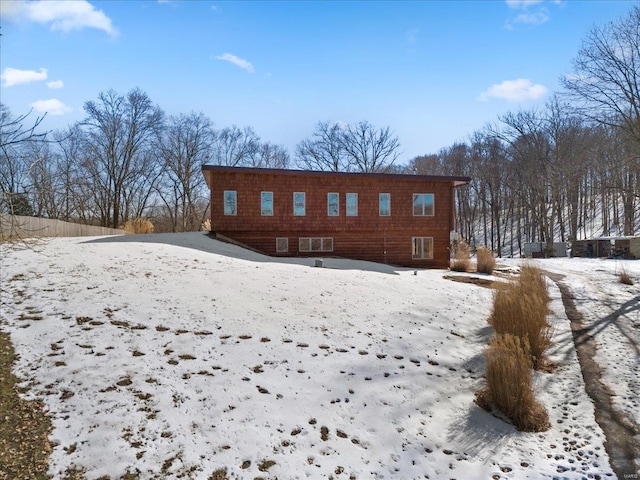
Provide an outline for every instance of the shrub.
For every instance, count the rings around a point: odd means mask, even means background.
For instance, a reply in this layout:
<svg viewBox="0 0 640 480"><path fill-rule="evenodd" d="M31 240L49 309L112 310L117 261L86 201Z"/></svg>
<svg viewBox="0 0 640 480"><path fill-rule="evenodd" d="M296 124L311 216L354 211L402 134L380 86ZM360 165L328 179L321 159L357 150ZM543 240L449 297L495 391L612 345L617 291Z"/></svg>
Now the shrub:
<svg viewBox="0 0 640 480"><path fill-rule="evenodd" d="M478 404L484 408L492 406L501 411L520 431L535 432L545 431L551 427L546 410L535 398L532 385L531 356L527 340L508 334L494 337L485 351L486 369L486 387L478 393L477 398Z"/></svg>
<svg viewBox="0 0 640 480"><path fill-rule="evenodd" d="M492 311L488 321L497 335L507 334L516 336L527 343L533 366L537 369L544 366L544 353L551 344L552 330L547 320L549 296L544 278L538 268L523 267L520 281L509 284L506 288L498 290L495 294Z"/></svg>
<svg viewBox="0 0 640 480"><path fill-rule="evenodd" d="M627 270L623 268L619 276L619 282L628 285L632 285L634 284L633 280L630 275L625 271Z"/></svg>
<svg viewBox="0 0 640 480"><path fill-rule="evenodd" d="M470 248L468 244L461 240L454 244L452 251L452 258L450 268L454 271L461 272L465 272L469 271L470 267Z"/></svg>
<svg viewBox="0 0 640 480"><path fill-rule="evenodd" d="M153 233L154 229L153 223L149 220L138 217L134 219L128 221L124 224L123 228L127 234L146 234Z"/></svg>
<svg viewBox="0 0 640 480"><path fill-rule="evenodd" d="M496 264L496 261L492 251L483 246L477 248L477 272L481 273L492 274Z"/></svg>

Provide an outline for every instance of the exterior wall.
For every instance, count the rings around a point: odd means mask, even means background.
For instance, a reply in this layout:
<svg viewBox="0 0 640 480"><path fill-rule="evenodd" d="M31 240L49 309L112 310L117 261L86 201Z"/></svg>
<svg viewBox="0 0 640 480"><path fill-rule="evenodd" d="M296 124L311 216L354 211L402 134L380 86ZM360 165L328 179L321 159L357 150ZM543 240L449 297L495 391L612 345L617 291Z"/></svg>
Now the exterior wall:
<svg viewBox="0 0 640 480"><path fill-rule="evenodd" d="M406 266L438 268L447 268L449 261L449 236L453 226L453 180L448 177L432 177L404 175L339 174L323 172L309 172L213 167L204 167L211 192L211 228L213 232L246 244L255 249L274 256L332 256L366 260ZM299 237L333 238L333 252L300 252ZM433 237L434 259L412 259L412 237ZM413 216L413 197L414 193L434 194L434 216ZM237 191L237 215L224 215L224 190ZM306 192L306 216L295 216L293 210L293 192ZM261 195L263 191L273 192L273 216L261 216ZM358 193L358 216L346 216L346 193ZM379 193L390 193L391 215L379 216ZM327 193L339 193L339 216L328 215ZM276 251L276 238L288 238L288 252L280 253Z"/></svg>

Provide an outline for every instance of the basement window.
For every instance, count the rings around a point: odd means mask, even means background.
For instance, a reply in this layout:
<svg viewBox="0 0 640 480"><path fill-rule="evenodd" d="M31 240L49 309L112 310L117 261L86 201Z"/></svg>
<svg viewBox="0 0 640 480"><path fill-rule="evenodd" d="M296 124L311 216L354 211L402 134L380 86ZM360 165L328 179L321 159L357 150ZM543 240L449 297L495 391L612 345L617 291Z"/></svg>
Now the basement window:
<svg viewBox="0 0 640 480"><path fill-rule="evenodd" d="M287 253L289 249L288 244L288 238L284 237L279 237L277 238L276 239L276 252L279 253Z"/></svg>
<svg viewBox="0 0 640 480"><path fill-rule="evenodd" d="M412 254L412 259L433 259L433 237L413 237L412 240L413 247Z"/></svg>
<svg viewBox="0 0 640 480"><path fill-rule="evenodd" d="M299 240L299 252L333 252L333 238L329 237L300 237Z"/></svg>

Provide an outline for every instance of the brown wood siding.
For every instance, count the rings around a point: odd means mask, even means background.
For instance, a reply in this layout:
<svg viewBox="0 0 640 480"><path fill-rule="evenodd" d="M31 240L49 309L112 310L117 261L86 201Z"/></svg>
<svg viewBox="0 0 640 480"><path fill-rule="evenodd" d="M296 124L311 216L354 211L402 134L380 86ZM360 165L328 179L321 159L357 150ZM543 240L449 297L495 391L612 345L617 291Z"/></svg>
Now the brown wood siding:
<svg viewBox="0 0 640 480"><path fill-rule="evenodd" d="M205 172L211 191L211 219L212 231L246 244L269 255L280 256L333 256L374 261L398 265L432 268L447 268L449 260L449 236L453 223L453 196L454 182L446 178L432 180L421 177L389 175L380 176L300 173L293 175L269 170L213 169ZM333 252L298 252L299 237L332 237L334 244ZM434 241L434 260L412 260L412 237L432 237ZM434 193L435 216L413 216L413 197L414 193ZM224 190L237 191L237 216L224 215ZM306 216L294 216L293 210L293 192L306 192ZM273 192L273 216L261 216L261 195L263 191ZM339 216L333 217L327 214L327 193L339 193ZM358 193L358 216L346 216L346 193ZM379 216L379 193L390 193L391 216ZM276 239L280 237L289 238L289 251L285 254L276 252Z"/></svg>

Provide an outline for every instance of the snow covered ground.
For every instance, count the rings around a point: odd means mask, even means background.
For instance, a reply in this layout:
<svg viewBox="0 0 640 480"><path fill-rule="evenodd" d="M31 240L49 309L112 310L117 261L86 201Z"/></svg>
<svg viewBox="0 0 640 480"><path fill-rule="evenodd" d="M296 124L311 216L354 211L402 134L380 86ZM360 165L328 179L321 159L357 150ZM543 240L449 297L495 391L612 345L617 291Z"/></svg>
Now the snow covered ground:
<svg viewBox="0 0 640 480"><path fill-rule="evenodd" d="M44 400L54 424L50 473L60 479L68 469L84 470L86 478L118 478L128 472L143 478L208 478L225 468L227 478L463 479L478 478L614 478L591 401L587 396L558 289L551 284L555 344L549 356L560 364L555 373L536 373L537 396L549 412L552 429L543 433L521 433L472 402L484 375L483 353L492 332L486 321L492 304L492 290L443 278L448 271L402 269L364 262L324 259L324 268L314 268L314 259L273 259L213 240L200 233L115 237L54 239L32 250L1 249L2 329L9 331L19 357L15 372L29 388L28 397ZM543 267L569 276L580 308L592 324L597 322L602 340L599 356L605 377L621 395L616 402L638 420L638 358L624 335L638 335L640 262L624 263L637 282L632 288L618 283L614 275L622 261L546 260ZM629 329L605 319L617 310Z"/></svg>

